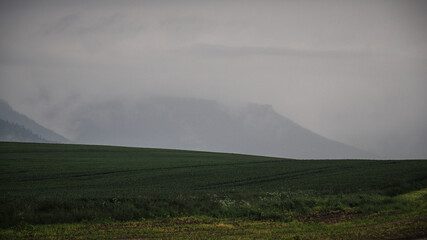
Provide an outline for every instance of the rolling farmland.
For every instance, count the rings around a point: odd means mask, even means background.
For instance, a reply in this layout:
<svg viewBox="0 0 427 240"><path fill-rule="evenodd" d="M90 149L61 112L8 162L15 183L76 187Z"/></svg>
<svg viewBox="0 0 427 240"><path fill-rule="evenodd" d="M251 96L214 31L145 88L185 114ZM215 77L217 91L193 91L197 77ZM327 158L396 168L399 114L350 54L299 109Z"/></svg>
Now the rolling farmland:
<svg viewBox="0 0 427 240"><path fill-rule="evenodd" d="M265 221L274 221L277 228L283 224L303 224L306 229L313 227L305 224L336 223L368 219L386 224L401 219L408 219L401 226L414 226L412 236L426 236L426 198L427 176L427 161L421 160L389 161L379 160L297 160L233 154L157 149L83 145L18 143L0 143L0 190L2 235L12 238L21 232L9 230L19 225L36 224L77 224L83 221L90 225L108 221L118 222L141 221L132 224L153 224L157 221L167 220L168 224L193 219L196 228L201 224L232 224L238 222L246 226L261 224ZM358 227L362 222L349 222ZM32 227L40 232L42 227ZM398 233L404 230L395 228Z"/></svg>

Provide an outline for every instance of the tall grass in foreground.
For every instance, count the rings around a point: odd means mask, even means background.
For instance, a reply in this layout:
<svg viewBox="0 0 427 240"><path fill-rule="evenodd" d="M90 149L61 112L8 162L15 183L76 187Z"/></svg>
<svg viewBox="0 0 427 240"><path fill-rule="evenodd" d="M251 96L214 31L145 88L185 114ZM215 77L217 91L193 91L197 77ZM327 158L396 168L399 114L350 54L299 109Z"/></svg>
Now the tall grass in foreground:
<svg viewBox="0 0 427 240"><path fill-rule="evenodd" d="M299 217L315 213L340 212L350 212L354 214L369 214L389 211L400 212L411 209L416 208L418 203L402 198L368 194L357 194L337 195L315 196L307 194L298 194L282 192L274 192L261 195L243 196L239 195L233 196L219 196L215 194L195 197L180 195L172 198L158 199L140 198L122 199L118 198L102 199L66 199L56 198L18 199L11 201L1 200L0 226L7 227L23 223L38 224L79 222L84 221L125 221L149 219L159 219L179 217L205 216L220 218L256 220L290 221Z"/></svg>
<svg viewBox="0 0 427 240"><path fill-rule="evenodd" d="M179 217L201 216L236 219L282 221L321 217L330 213L358 215L371 214L378 212L394 212L417 211L425 200L411 200L412 195L404 195L413 191L427 188L427 161L322 160L297 160L245 155L174 150L62 144L0 143L0 226L7 227L23 224L122 221L149 219L167 219Z"/></svg>

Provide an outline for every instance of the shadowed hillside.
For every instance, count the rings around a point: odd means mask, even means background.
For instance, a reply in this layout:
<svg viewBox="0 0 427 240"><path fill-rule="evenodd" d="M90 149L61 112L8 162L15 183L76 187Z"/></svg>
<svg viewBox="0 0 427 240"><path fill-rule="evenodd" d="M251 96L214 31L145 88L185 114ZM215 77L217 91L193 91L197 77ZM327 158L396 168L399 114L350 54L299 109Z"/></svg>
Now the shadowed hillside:
<svg viewBox="0 0 427 240"><path fill-rule="evenodd" d="M45 140L41 141L43 142L47 141L52 142L65 143L70 141L54 132L53 131L42 126L26 116L15 111L10 107L8 103L1 99L0 100L0 119L1 119L10 123L14 123L20 125ZM33 140L37 140L37 138L33 138Z"/></svg>
<svg viewBox="0 0 427 240"><path fill-rule="evenodd" d="M37 135L20 125L8 122L0 119L0 141L24 142L47 142L46 140Z"/></svg>

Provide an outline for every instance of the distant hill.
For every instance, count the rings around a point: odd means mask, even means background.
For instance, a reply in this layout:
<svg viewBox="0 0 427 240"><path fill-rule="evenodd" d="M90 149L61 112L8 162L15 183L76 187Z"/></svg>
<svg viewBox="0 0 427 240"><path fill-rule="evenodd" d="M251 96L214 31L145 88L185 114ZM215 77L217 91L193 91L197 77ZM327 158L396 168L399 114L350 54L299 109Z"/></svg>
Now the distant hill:
<svg viewBox="0 0 427 240"><path fill-rule="evenodd" d="M150 98L142 100L136 104L127 104L121 101L113 101L88 104L83 106L74 113L75 118L71 123L77 127L75 142L84 143L163 148L182 149L238 153L306 159L333 158L374 158L374 155L347 145L327 139L311 131L306 129L287 118L278 114L271 106L252 104L231 108L213 101L183 98Z"/></svg>
<svg viewBox="0 0 427 240"><path fill-rule="evenodd" d="M1 99L0 100L0 119L8 122L11 124L15 124L19 125L24 128L28 131L42 139L42 142L47 142L45 141L51 142L66 143L71 141L50 130L40 125L28 117L13 110L7 102ZM9 128L19 131L22 131L18 128ZM3 125L7 126L7 123Z"/></svg>
<svg viewBox="0 0 427 240"><path fill-rule="evenodd" d="M0 141L21 142L47 142L46 140L35 134L30 131L24 127L20 125L6 121L0 119Z"/></svg>

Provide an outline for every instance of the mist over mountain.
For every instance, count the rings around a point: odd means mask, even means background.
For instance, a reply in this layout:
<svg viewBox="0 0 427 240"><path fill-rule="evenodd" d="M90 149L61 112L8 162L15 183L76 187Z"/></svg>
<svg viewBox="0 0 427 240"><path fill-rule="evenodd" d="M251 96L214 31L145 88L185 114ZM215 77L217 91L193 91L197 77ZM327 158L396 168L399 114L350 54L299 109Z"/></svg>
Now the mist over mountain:
<svg viewBox="0 0 427 240"><path fill-rule="evenodd" d="M286 124L285 117L319 135L375 154L379 159L427 159L427 30L427 1L305 1L235 1L71 1L18 1L0 0L0 25L2 30L0 50L0 97L8 101L15 110L29 117L41 125L69 139L137 145L184 147L279 154L283 152L301 153L320 151L317 144L300 145L297 137L292 138ZM264 114L264 118L258 119L254 106L228 109L214 107L199 114L188 111L188 115L154 107L149 103L131 103L141 98L159 96L205 99L228 103L249 102L272 105L274 113ZM38 135L43 135L21 122L20 124ZM296 136L311 134L301 130ZM124 101L109 101L117 98Z"/></svg>
<svg viewBox="0 0 427 240"><path fill-rule="evenodd" d="M69 142L69 140L61 136L53 131L42 126L26 116L17 112L13 110L7 102L1 99L0 100L0 118L3 131L2 140L17 141L23 141L46 142L53 142L64 143Z"/></svg>
<svg viewBox="0 0 427 240"><path fill-rule="evenodd" d="M0 119L0 141L21 142L49 142L34 133L33 133L24 127L23 126Z"/></svg>
<svg viewBox="0 0 427 240"><path fill-rule="evenodd" d="M278 114L272 107L267 105L249 104L232 107L227 106L214 101L185 98L159 98L148 98L135 103L127 103L117 100L82 105L73 115L72 125L77 125L75 142L82 143L164 148L227 152L261 155L306 159L315 158L372 158L374 155L338 142L327 139L302 127L285 117Z"/></svg>

